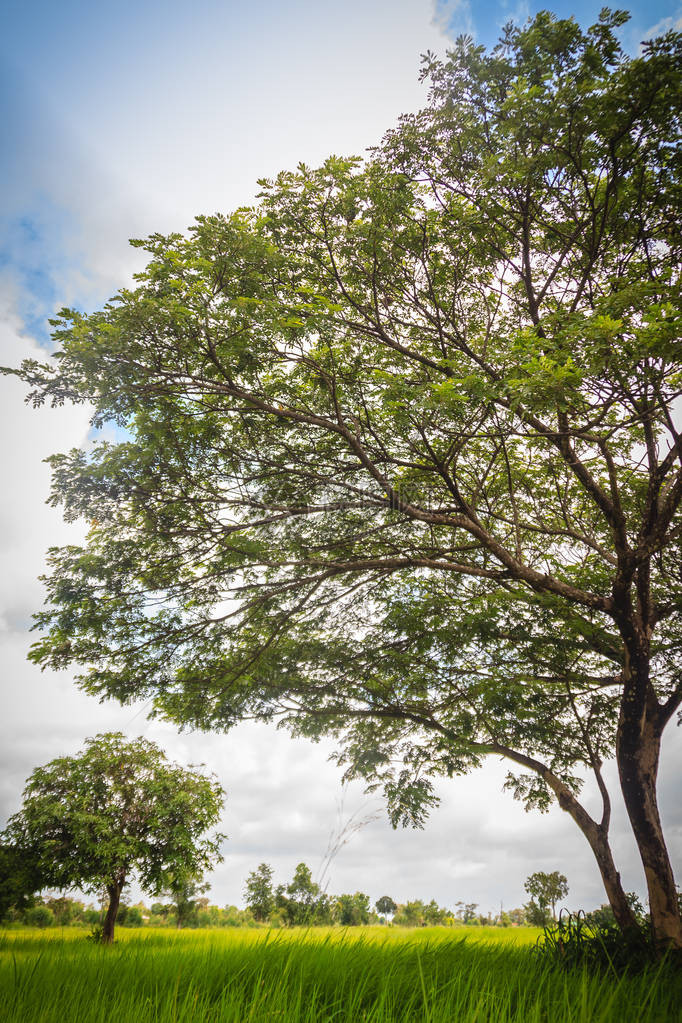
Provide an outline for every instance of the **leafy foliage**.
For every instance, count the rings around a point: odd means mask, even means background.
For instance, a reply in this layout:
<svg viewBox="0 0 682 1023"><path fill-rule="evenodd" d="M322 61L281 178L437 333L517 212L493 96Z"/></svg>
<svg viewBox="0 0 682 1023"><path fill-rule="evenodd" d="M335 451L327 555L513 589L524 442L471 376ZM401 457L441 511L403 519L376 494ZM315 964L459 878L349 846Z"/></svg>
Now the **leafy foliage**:
<svg viewBox="0 0 682 1023"><path fill-rule="evenodd" d="M310 868L302 862L296 866L292 880L288 885L278 885L275 891L275 907L284 923L288 926L321 924L330 923L332 919L332 904L329 898L312 879Z"/></svg>
<svg viewBox="0 0 682 1023"><path fill-rule="evenodd" d="M375 906L377 913L383 916L392 916L395 912L398 906L390 896L385 895L382 896L376 901Z"/></svg>
<svg viewBox="0 0 682 1023"><path fill-rule="evenodd" d="M437 926L446 923L452 915L449 910L438 906L437 902L433 899L426 905L422 900L412 900L398 906L393 919L393 925L412 927L419 926ZM472 912L471 915L464 914L462 918L464 923L470 923L476 918Z"/></svg>
<svg viewBox="0 0 682 1023"><path fill-rule="evenodd" d="M367 924L370 918L370 897L360 891L353 894L343 894L337 897L335 909L336 921L343 926L355 926Z"/></svg>
<svg viewBox="0 0 682 1023"><path fill-rule="evenodd" d="M204 833L219 820L224 794L220 784L198 772L169 763L161 749L144 738L127 741L121 733L104 733L86 741L84 750L77 756L59 758L35 770L27 782L22 809L9 820L5 835L18 849L33 852L43 884L59 888L77 887L94 894L108 891L112 913L111 934L122 888L135 875L143 888L159 893L177 875L204 870L218 858L222 836L206 837Z"/></svg>
<svg viewBox="0 0 682 1023"><path fill-rule="evenodd" d="M611 906L608 904L604 904L597 909L584 914L585 923L593 929L612 928L617 925ZM648 926L649 920L641 901L637 894L632 892L627 892L626 897L639 928L644 928Z"/></svg>
<svg viewBox="0 0 682 1023"><path fill-rule="evenodd" d="M566 877L556 870L550 873L538 871L530 875L524 884L525 889L535 902L541 911L551 907L552 920L556 918L556 904L568 894L569 889Z"/></svg>
<svg viewBox="0 0 682 1023"><path fill-rule="evenodd" d="M256 870L251 872L247 878L244 893L246 904L257 921L264 921L268 919L274 906L274 895L272 883L273 869L266 863L261 863Z"/></svg>
<svg viewBox="0 0 682 1023"><path fill-rule="evenodd" d="M43 876L39 868L38 858L33 850L21 849L14 845L3 843L0 847L0 921L4 920L11 910L22 911L32 906L35 894L45 886Z"/></svg>
<svg viewBox="0 0 682 1023"><path fill-rule="evenodd" d="M175 911L175 921L178 928L190 925L196 924L201 897L208 891L209 887L208 883L202 883L201 875L196 873L189 873L185 870L180 871L176 870L167 882L162 893L171 897L173 907Z"/></svg>
<svg viewBox="0 0 682 1023"><path fill-rule="evenodd" d="M582 913L573 914L562 911L558 920L547 924L542 938L538 940L537 950L540 955L547 958L564 968L583 966L615 973L635 972L647 969L657 959L657 951L650 927L641 927L623 932L614 922L589 923Z"/></svg>

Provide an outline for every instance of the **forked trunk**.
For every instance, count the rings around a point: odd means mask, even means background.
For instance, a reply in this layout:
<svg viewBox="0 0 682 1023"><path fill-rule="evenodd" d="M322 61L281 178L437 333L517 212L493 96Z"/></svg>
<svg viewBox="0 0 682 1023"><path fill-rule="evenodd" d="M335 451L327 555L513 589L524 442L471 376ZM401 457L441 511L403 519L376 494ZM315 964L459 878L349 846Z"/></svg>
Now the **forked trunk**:
<svg viewBox="0 0 682 1023"><path fill-rule="evenodd" d="M109 903L103 926L102 937L102 943L109 944L113 942L115 923L119 908L121 894L123 883L115 883L107 887L107 891L109 898Z"/></svg>

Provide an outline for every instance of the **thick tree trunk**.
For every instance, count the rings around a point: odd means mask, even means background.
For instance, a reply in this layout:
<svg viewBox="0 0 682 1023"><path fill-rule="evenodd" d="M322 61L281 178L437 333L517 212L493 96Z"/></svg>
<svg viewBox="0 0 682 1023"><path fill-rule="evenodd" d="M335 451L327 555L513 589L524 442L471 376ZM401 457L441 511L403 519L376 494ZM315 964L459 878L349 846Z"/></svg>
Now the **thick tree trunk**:
<svg viewBox="0 0 682 1023"><path fill-rule="evenodd" d="M107 891L109 898L109 903L103 926L102 939L102 943L109 944L113 942L115 923L119 908L121 892L123 886L122 882L117 882L107 887Z"/></svg>
<svg viewBox="0 0 682 1023"><path fill-rule="evenodd" d="M657 802L656 786L660 747L660 731L645 719L643 723L628 720L627 701L624 700L618 734L617 753L620 782L626 807L644 869L647 884L654 941L661 950L669 949L682 950L682 927L673 872L663 833Z"/></svg>

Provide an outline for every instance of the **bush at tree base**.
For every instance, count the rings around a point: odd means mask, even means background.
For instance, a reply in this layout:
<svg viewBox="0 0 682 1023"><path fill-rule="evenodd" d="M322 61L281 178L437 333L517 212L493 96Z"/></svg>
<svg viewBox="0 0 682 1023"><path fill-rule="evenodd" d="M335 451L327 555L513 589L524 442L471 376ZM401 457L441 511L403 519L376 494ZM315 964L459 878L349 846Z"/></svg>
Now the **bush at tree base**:
<svg viewBox="0 0 682 1023"><path fill-rule="evenodd" d="M661 960L654 941L649 923L642 923L626 932L622 931L615 922L589 922L583 912L572 913L562 910L557 921L548 923L536 945L537 954L554 962L563 969L584 966L617 974L628 972L640 972L658 963L658 969L664 969L679 962L670 954Z"/></svg>

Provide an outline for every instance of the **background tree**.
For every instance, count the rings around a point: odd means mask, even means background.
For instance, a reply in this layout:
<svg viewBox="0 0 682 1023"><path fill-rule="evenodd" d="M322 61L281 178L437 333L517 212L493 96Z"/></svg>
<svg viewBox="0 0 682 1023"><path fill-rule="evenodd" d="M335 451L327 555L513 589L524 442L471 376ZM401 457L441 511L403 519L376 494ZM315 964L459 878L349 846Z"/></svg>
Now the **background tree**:
<svg viewBox="0 0 682 1023"><path fill-rule="evenodd" d="M281 719L300 735L336 734L347 773L384 788L393 822L422 824L434 799L432 776L467 772L492 753L514 766L508 782L527 807L545 808L555 798L589 841L619 926L636 927L609 844L611 801L601 766L615 754L624 801L646 876L654 935L659 944L682 947L682 925L655 793L661 735L680 705L682 436L674 423L682 376L679 339L681 35L667 32L629 60L616 37L628 15L604 11L590 30L542 12L523 29L509 28L492 54L461 37L445 60L425 58L430 103L390 132L368 160L334 158L265 183L258 209L199 219L188 237L155 235L143 242L151 261L134 286L91 317L66 309L55 323L55 364L24 364L33 402L91 401L95 426L113 420L131 437L53 458L54 501L91 524L86 545L54 551L36 661L56 668L82 664L81 683L93 694L154 701L156 711L176 721L223 729L243 718ZM601 813L594 818L578 798L584 772L592 772L601 795Z"/></svg>
<svg viewBox="0 0 682 1023"><path fill-rule="evenodd" d="M533 898L523 906L525 921L528 925L536 927L545 927L550 921L550 913L548 907L539 903Z"/></svg>
<svg viewBox="0 0 682 1023"><path fill-rule="evenodd" d="M121 901L119 907L116 919L116 923L122 926L129 927L140 927L144 924L142 912L139 906L127 904Z"/></svg>
<svg viewBox="0 0 682 1023"><path fill-rule="evenodd" d="M177 928L194 925L197 920L200 899L209 889L208 883L202 883L202 875L188 873L184 871L176 871L167 880L161 893L171 898L175 913Z"/></svg>
<svg viewBox="0 0 682 1023"><path fill-rule="evenodd" d="M404 904L399 904L396 908L393 920L394 925L406 927L429 926L437 926L446 924L453 915L448 909L440 907L433 898L427 905L420 899L408 901ZM468 916L465 922L471 922ZM475 919L475 914L472 914L471 919Z"/></svg>
<svg viewBox="0 0 682 1023"><path fill-rule="evenodd" d="M440 907L433 898L424 908L424 919L426 924L430 926L436 926L445 924L447 918L453 914L446 908Z"/></svg>
<svg viewBox="0 0 682 1023"><path fill-rule="evenodd" d="M67 926L83 912L84 908L83 904L64 896L49 897L45 903L54 915L55 921L59 926Z"/></svg>
<svg viewBox="0 0 682 1023"><path fill-rule="evenodd" d="M335 914L337 922L343 926L356 926L369 923L370 914L370 901L368 896L360 892L353 894L342 894L336 898Z"/></svg>
<svg viewBox="0 0 682 1023"><path fill-rule="evenodd" d="M275 906L280 911L285 922L289 926L331 923L332 907L331 901L312 878L311 871L303 861L297 865L291 882L287 885L278 885L275 891Z"/></svg>
<svg viewBox="0 0 682 1023"><path fill-rule="evenodd" d="M569 889L566 877L557 871L549 872L535 872L528 877L524 884L525 889L543 911L551 906L551 919L556 920L556 904L568 894Z"/></svg>
<svg viewBox="0 0 682 1023"><path fill-rule="evenodd" d="M385 917L391 916L397 911L397 904L389 896L385 895L378 899L375 903L376 910L378 914Z"/></svg>
<svg viewBox="0 0 682 1023"><path fill-rule="evenodd" d="M80 755L59 758L35 770L26 784L22 809L9 820L5 835L13 846L34 851L40 873L48 886L60 888L78 887L95 895L106 889L108 906L103 928L103 941L112 942L122 890L134 874L143 888L158 894L173 876L202 871L219 859L220 835L209 838L204 833L218 822L225 794L217 781L193 770L169 763L161 748L143 738L127 741L121 733L105 733L88 740Z"/></svg>
<svg viewBox="0 0 682 1023"><path fill-rule="evenodd" d="M52 926L55 922L55 917L53 911L46 905L42 901L38 901L26 909L24 913L24 922L30 927L35 927L42 928Z"/></svg>
<svg viewBox="0 0 682 1023"><path fill-rule="evenodd" d="M476 917L476 910L478 907L478 903L465 903L461 901L456 902L457 909L456 914L464 923L471 923Z"/></svg>
<svg viewBox="0 0 682 1023"><path fill-rule="evenodd" d="M40 870L39 859L33 850L19 848L15 845L3 842L0 846L0 921L5 920L12 910L21 912L33 905L36 893L47 886Z"/></svg>
<svg viewBox="0 0 682 1023"><path fill-rule="evenodd" d="M274 894L272 882L273 872L272 868L266 863L261 863L256 870L250 873L246 881L244 892L246 904L253 914L255 920L263 922L268 919L274 907Z"/></svg>

